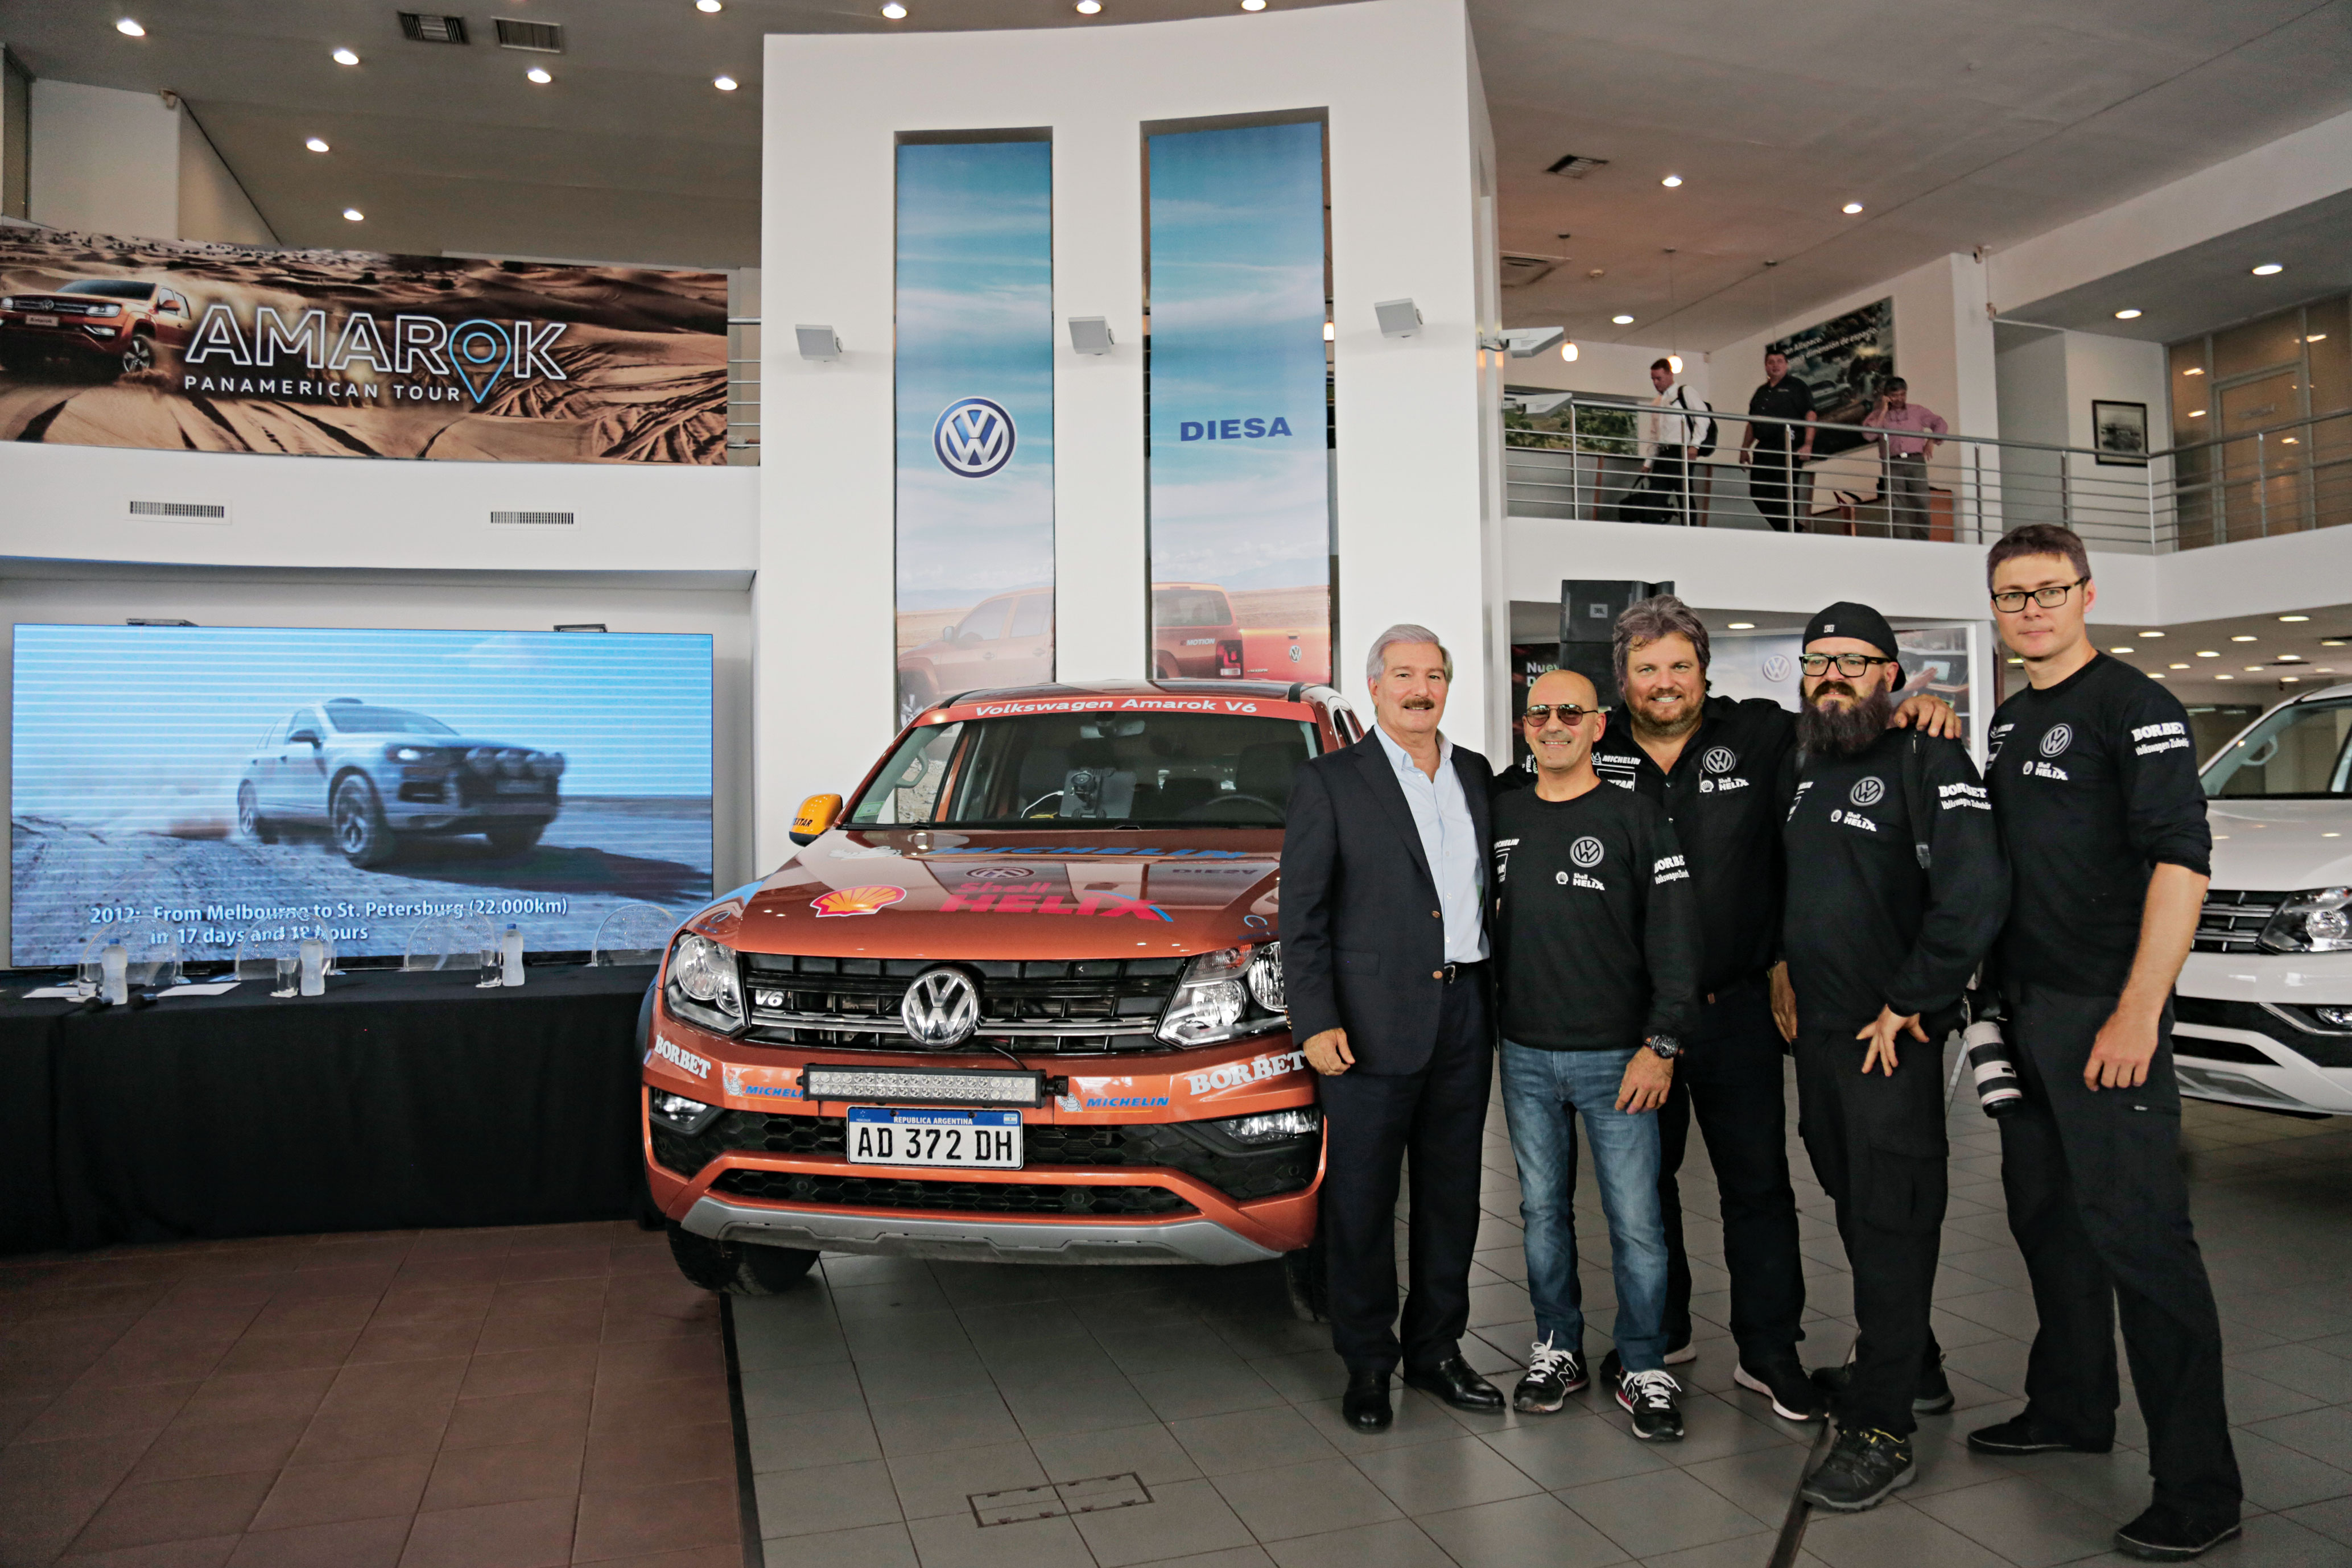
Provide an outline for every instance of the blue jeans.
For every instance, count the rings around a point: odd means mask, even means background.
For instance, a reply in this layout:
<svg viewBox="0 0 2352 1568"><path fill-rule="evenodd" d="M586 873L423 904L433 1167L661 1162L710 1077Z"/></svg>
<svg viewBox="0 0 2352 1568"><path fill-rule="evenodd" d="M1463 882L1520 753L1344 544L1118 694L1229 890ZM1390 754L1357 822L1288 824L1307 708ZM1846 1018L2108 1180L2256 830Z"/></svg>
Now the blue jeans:
<svg viewBox="0 0 2352 1568"><path fill-rule="evenodd" d="M1548 1051L1505 1040L1500 1050L1501 1081L1509 1133L1521 1180L1525 1255L1538 1331L1561 1348L1580 1350L1584 1325L1573 1212L1577 1153L1576 1115L1582 1115L1611 1237L1618 1306L1613 1338L1623 1366L1634 1372L1663 1369L1666 1346L1663 1320L1668 1269L1659 1192L1660 1137L1655 1112L1620 1112L1614 1104L1632 1050Z"/></svg>

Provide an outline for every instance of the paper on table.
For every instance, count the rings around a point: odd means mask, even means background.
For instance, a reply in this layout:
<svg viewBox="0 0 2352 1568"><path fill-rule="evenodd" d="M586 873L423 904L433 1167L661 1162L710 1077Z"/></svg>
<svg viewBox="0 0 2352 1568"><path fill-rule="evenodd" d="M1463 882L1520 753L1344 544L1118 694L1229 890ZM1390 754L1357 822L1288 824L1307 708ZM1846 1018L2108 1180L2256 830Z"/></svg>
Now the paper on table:
<svg viewBox="0 0 2352 1568"><path fill-rule="evenodd" d="M182 984L160 989L156 994L159 1000L175 996L218 995L234 989L240 983L233 980L215 983Z"/></svg>
<svg viewBox="0 0 2352 1568"><path fill-rule="evenodd" d="M30 990L24 994L24 999L74 998L78 994L73 988L63 986L47 986Z"/></svg>

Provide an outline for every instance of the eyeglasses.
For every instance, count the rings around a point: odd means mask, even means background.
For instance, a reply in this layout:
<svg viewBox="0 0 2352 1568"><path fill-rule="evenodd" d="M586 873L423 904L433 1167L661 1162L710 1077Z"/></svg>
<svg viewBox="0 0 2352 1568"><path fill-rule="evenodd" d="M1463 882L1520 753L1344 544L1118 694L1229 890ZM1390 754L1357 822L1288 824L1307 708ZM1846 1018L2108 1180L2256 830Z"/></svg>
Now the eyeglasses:
<svg viewBox="0 0 2352 1568"><path fill-rule="evenodd" d="M1803 673L1809 677L1822 676L1833 662L1841 673L1850 678L1861 677L1873 665L1896 663L1895 659L1847 652L1835 655L1811 653L1801 655L1798 662Z"/></svg>
<svg viewBox="0 0 2352 1568"><path fill-rule="evenodd" d="M1532 705L1525 710L1522 721L1540 729L1555 714L1564 725L1573 726L1585 716L1599 710L1570 704L1555 704L1551 705Z"/></svg>
<svg viewBox="0 0 2352 1568"><path fill-rule="evenodd" d="M2088 583L2090 579L2086 576L2067 584L2047 586L2029 591L2020 590L1995 592L1990 596L1994 606L2002 613L2012 614L2021 613L2029 596L2039 607L2054 608L2065 603L2071 591Z"/></svg>

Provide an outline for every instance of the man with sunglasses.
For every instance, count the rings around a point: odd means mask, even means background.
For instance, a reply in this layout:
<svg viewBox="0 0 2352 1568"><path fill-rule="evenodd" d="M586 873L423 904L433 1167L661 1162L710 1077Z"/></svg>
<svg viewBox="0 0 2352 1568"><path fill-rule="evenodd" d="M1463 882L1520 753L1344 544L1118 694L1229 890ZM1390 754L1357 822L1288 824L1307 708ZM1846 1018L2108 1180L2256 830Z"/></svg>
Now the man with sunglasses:
<svg viewBox="0 0 2352 1568"><path fill-rule="evenodd" d="M1832 1391L1838 1442L1800 1491L1808 1503L1840 1512L1869 1509L1914 1479L1914 1410L1948 1410L1953 1401L1928 1320L1948 1190L1941 1042L1960 1025L1959 997L1998 932L2007 902L2007 877L1984 784L1960 743L1892 728L1893 693L1905 683L1892 629L1874 608L1844 601L1819 612L1805 628L1791 802L1783 831L1790 878L1782 941L1794 995L1801 1131L1822 1186L1831 1195L1852 1273L1858 1338L1848 1366L1815 1375Z"/></svg>
<svg viewBox="0 0 2352 1568"><path fill-rule="evenodd" d="M2147 1429L2153 1503L2114 1536L2118 1551L2147 1560L2184 1560L2239 1534L2242 1492L2224 1410L2221 1334L2178 1160L2180 1107L2170 1047L2170 990L2190 948L2210 874L2210 836L2186 710L2162 686L2090 644L2085 621L2097 595L2082 540L2063 527L2039 523L2011 531L1988 553L1989 589L2001 638L2023 661L2027 683L1994 714L1988 772L1995 815L2012 865L2014 900L1997 951L2012 1051L2026 1099L2001 1124L2002 1174L2011 1230L2025 1258L2040 1321L2026 1372L2024 1412L1969 1436L1970 1448L2004 1457L2111 1449L2119 1393L2114 1344L2117 1316Z"/></svg>
<svg viewBox="0 0 2352 1568"><path fill-rule="evenodd" d="M1521 726L1537 764L1533 786L1502 793L1493 804L1496 967L1500 989L1502 1092L1521 1184L1528 1285L1538 1333L1513 1403L1521 1413L1553 1413L1587 1383L1574 1213L1578 1115L1592 1153L1610 1237L1616 1291L1614 1396L1643 1441L1681 1440L1680 1386L1664 1366L1666 1253L1658 1187L1660 1144L1656 1116L1696 1011L1699 940L1694 888L1666 813L1642 795L1600 787L1591 752L1605 724L1588 678L1557 669L1534 682Z"/></svg>

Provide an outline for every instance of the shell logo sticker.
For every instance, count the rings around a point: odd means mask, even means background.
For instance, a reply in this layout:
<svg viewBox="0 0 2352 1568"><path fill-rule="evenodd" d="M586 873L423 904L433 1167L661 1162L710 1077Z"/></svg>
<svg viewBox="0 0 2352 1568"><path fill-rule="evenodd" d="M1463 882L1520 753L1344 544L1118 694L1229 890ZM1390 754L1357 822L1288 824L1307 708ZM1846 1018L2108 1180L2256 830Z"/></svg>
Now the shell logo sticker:
<svg viewBox="0 0 2352 1568"><path fill-rule="evenodd" d="M866 885L831 890L809 901L819 918L871 915L908 897L905 888L889 885Z"/></svg>

